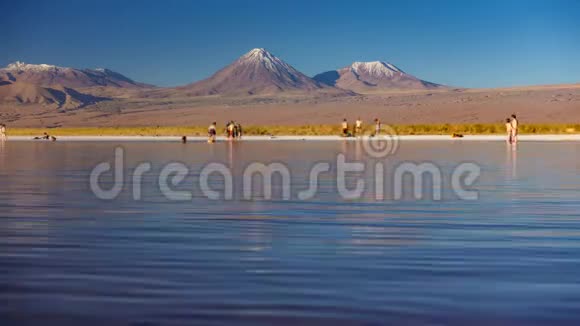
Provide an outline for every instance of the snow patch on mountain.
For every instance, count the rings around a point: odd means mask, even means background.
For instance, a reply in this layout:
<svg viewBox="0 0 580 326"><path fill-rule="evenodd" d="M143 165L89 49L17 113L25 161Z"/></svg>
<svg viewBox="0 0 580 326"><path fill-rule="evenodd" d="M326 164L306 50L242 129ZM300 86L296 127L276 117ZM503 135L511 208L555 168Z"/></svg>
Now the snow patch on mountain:
<svg viewBox="0 0 580 326"><path fill-rule="evenodd" d="M391 64L380 61L374 61L372 62L354 62L351 66L351 70L358 75L365 74L377 78L388 77L392 77L398 74L404 74L404 72L395 66Z"/></svg>
<svg viewBox="0 0 580 326"><path fill-rule="evenodd" d="M37 71L41 72L46 71L55 71L61 69L69 69L52 65L44 64L29 64L19 61L14 62L8 65L4 69L4 70L11 71Z"/></svg>
<svg viewBox="0 0 580 326"><path fill-rule="evenodd" d="M257 48L250 51L244 55L239 59L241 64L246 64L261 65L267 69L267 70L276 74L295 74L299 72L285 62L264 49L262 48Z"/></svg>

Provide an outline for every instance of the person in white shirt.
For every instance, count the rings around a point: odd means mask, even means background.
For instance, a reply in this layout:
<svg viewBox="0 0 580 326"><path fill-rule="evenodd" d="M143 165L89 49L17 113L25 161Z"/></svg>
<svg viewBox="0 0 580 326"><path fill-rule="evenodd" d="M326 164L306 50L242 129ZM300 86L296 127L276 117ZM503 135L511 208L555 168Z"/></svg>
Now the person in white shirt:
<svg viewBox="0 0 580 326"><path fill-rule="evenodd" d="M5 141L7 137L6 136L6 128L5 124L0 124L0 141Z"/></svg>
<svg viewBox="0 0 580 326"><path fill-rule="evenodd" d="M355 136L360 135L362 135L362 122L360 118L360 117L356 119L355 126Z"/></svg>
<svg viewBox="0 0 580 326"><path fill-rule="evenodd" d="M519 122L517 119L515 114L512 114L511 118L512 136L512 143L517 143L518 139L518 132Z"/></svg>

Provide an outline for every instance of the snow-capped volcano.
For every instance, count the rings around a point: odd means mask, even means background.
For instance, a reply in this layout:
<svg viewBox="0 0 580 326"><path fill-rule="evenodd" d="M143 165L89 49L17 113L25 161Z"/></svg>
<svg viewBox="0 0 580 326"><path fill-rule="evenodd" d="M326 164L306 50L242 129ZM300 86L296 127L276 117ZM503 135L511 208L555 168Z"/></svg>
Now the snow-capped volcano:
<svg viewBox="0 0 580 326"><path fill-rule="evenodd" d="M13 82L21 82L44 87L61 86L73 88L101 86L121 88L132 88L149 86L144 84L135 82L123 75L107 69L80 69L43 64L29 64L18 61L0 69L0 80L5 80Z"/></svg>
<svg viewBox="0 0 580 326"><path fill-rule="evenodd" d="M212 95L216 94L233 95L240 95L269 94L281 92L296 91L312 91L330 87L318 83L300 72L282 60L262 48L256 48L245 54L231 64L222 69L207 79L185 86L190 94L195 95Z"/></svg>
<svg viewBox="0 0 580 326"><path fill-rule="evenodd" d="M392 64L381 61L374 61L372 62L353 62L350 66L342 68L338 70L330 71L316 75L314 78L318 82L348 90L361 93L386 90L415 89L430 89L439 88L444 86L422 80L414 76L408 74Z"/></svg>

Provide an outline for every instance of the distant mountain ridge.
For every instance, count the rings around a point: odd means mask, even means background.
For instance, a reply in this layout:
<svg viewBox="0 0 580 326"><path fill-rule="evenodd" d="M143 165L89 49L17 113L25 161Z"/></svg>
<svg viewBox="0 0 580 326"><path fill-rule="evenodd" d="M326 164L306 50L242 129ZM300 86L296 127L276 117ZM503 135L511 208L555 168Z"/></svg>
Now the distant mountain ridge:
<svg viewBox="0 0 580 326"><path fill-rule="evenodd" d="M108 69L99 68L97 69L80 69L43 64L29 64L17 61L17 62L10 64L4 68L0 68L0 80L26 83L44 87L48 87L61 86L71 88L100 87L131 88L142 88L152 86L145 84L136 82L129 78L121 74Z"/></svg>
<svg viewBox="0 0 580 326"><path fill-rule="evenodd" d="M316 75L313 79L321 83L360 93L376 91L411 89L429 89L444 88L445 86L422 80L405 72L392 64L381 61L375 61L371 62L354 62L349 66L336 70L326 72Z"/></svg>
<svg viewBox="0 0 580 326"><path fill-rule="evenodd" d="M316 75L311 78L263 48L256 48L243 55L208 78L180 87L150 89L154 86L135 81L117 72L107 69L80 69L44 64L30 64L17 61L0 69L0 101L15 103L57 103L64 106L63 96L50 96L60 91L70 95L74 91L78 94L91 94L99 98L159 98L209 96L221 96L232 97L260 95L272 96L286 94L322 97L344 96L394 90L418 90L446 88L445 86L422 80L407 73L392 64L381 61L367 62L354 62L350 66ZM82 96L69 95L68 99L81 98L93 100ZM88 101L80 100L79 106Z"/></svg>
<svg viewBox="0 0 580 326"><path fill-rule="evenodd" d="M0 81L0 103L9 104L39 104L45 106L51 106L59 108L68 109L78 108L107 99L81 93L71 88L61 86L49 87L44 87L33 84L21 82Z"/></svg>

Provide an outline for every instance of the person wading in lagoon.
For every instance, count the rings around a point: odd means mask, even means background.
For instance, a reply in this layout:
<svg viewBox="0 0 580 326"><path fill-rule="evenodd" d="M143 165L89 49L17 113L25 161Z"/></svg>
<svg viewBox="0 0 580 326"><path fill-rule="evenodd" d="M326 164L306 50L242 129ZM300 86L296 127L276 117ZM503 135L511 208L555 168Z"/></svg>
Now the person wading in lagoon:
<svg viewBox="0 0 580 326"><path fill-rule="evenodd" d="M238 140L241 140L243 132L242 127L240 123L236 123L237 137Z"/></svg>
<svg viewBox="0 0 580 326"><path fill-rule="evenodd" d="M512 135L511 139L512 143L517 143L518 139L518 134L519 122L515 114L512 114L511 119L511 125Z"/></svg>
<svg viewBox="0 0 580 326"><path fill-rule="evenodd" d="M374 119L375 123L375 130L373 136L378 136L380 134L381 128L381 123L379 119L377 118Z"/></svg>
<svg viewBox="0 0 580 326"><path fill-rule="evenodd" d="M234 140L236 139L237 135L237 130L235 122L232 120L230 123L230 129L231 139Z"/></svg>
<svg viewBox="0 0 580 326"><path fill-rule="evenodd" d="M362 137L362 121L359 116L357 119L355 123L354 136L361 135Z"/></svg>
<svg viewBox="0 0 580 326"><path fill-rule="evenodd" d="M507 118L506 121L505 125L506 127L507 138L506 140L508 144L512 144L513 142L513 129L512 124L510 118Z"/></svg>
<svg viewBox="0 0 580 326"><path fill-rule="evenodd" d="M214 122L208 127L208 143L214 143L216 139L217 129L217 124L218 123Z"/></svg>
<svg viewBox="0 0 580 326"><path fill-rule="evenodd" d="M341 124L342 130L342 135L343 137L347 137L349 136L348 127L348 123L346 117Z"/></svg>
<svg viewBox="0 0 580 326"><path fill-rule="evenodd" d="M0 141L6 141L7 138L6 133L6 125L2 123L1 125L0 123Z"/></svg>
<svg viewBox="0 0 580 326"><path fill-rule="evenodd" d="M227 122L226 129L228 140L232 140L234 136L234 125L233 121Z"/></svg>

